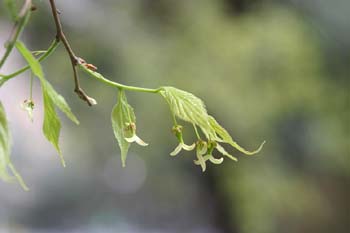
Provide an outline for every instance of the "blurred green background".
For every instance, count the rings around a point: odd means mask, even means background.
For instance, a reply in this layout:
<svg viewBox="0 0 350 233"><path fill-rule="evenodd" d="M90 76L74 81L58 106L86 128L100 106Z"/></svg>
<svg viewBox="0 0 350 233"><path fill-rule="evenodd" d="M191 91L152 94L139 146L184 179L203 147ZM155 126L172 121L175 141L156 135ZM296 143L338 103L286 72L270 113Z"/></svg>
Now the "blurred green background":
<svg viewBox="0 0 350 233"><path fill-rule="evenodd" d="M350 79L350 1L346 0L134 0L101 1L83 0L74 1L62 0L57 1L66 34L77 55L94 64L109 79L126 84L149 87L171 85L191 92L203 99L210 114L214 115L241 145L249 149L255 148L264 140L268 141L259 156L250 157L233 152L240 160L236 163L226 159L222 165L210 165L205 173L193 164L194 153L184 153L176 157L168 156L177 143L171 132L172 122L167 105L159 96L140 93L126 93L138 119L138 135L151 145L143 149L133 144L128 157L126 169L121 167L119 150L111 129L110 112L116 101L117 91L82 74L81 81L85 90L98 101L98 105L90 108L73 93L72 73L69 60L62 46L43 64L46 76L69 103L81 122L77 128L62 115L61 145L68 167L63 169L54 150L41 134L42 110L40 87L36 82L34 87L36 107L32 124L20 106L29 95L29 73L24 74L3 86L0 91L0 98L4 102L14 139L12 159L30 187L30 192L23 192L17 184L0 183L0 232L105 232L140 233L147 232L254 233L349 232L350 228ZM56 33L47 1L35 1L37 8L22 38L31 50L46 49ZM11 27L9 18L1 5L0 12L0 42L5 43ZM8 61L3 73L9 73L25 63L15 51ZM185 124L186 142L193 136L190 126Z"/></svg>

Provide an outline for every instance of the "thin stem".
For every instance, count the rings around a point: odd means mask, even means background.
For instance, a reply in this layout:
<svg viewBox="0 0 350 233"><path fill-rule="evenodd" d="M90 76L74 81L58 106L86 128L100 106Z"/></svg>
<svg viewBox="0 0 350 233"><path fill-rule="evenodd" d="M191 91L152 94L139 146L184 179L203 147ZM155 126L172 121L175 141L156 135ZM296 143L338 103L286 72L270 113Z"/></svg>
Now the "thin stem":
<svg viewBox="0 0 350 233"><path fill-rule="evenodd" d="M6 43L6 49L5 53L1 59L0 62L0 68L2 67L10 54L19 36L23 30L24 27L29 18L31 10L32 1L30 0L25 0L25 1L22 7L18 16L18 18L12 30L12 32L7 42Z"/></svg>
<svg viewBox="0 0 350 233"><path fill-rule="evenodd" d="M199 140L201 140L201 138L199 134L198 130L195 124L193 124L193 125L195 132L196 135Z"/></svg>
<svg viewBox="0 0 350 233"><path fill-rule="evenodd" d="M36 51L32 51L32 54L36 56L37 56L46 52L46 50L38 50Z"/></svg>
<svg viewBox="0 0 350 233"><path fill-rule="evenodd" d="M49 48L47 50L43 55L39 57L38 61L41 62L43 61L53 53L58 46L60 41L54 40L51 44ZM28 64L20 69L10 74L6 75L1 75L2 79L3 78L5 82L6 81L30 69L30 67Z"/></svg>
<svg viewBox="0 0 350 233"><path fill-rule="evenodd" d="M33 80L34 76L32 72L31 71L30 80L30 101L34 100L33 99Z"/></svg>
<svg viewBox="0 0 350 233"><path fill-rule="evenodd" d="M173 117L174 125L177 126L178 125L175 114L171 111L172 119ZM170 106L170 105L169 104L169 106Z"/></svg>
<svg viewBox="0 0 350 233"><path fill-rule="evenodd" d="M56 40L60 40L62 41L67 52L70 58L73 71L75 85L75 89L74 90L81 99L87 102L89 106L92 106L96 101L90 97L86 95L82 88L80 86L79 79L76 67L78 63L78 59L76 56L64 34L61 23L58 13L59 12L55 4L55 0L50 0L50 3L53 17L55 22L56 28Z"/></svg>
<svg viewBox="0 0 350 233"><path fill-rule="evenodd" d="M110 86L125 90L140 92L153 93L157 93L163 89L159 88L155 89L145 88L139 87L126 85L115 82L112 81L103 77L100 73L92 71L85 67L84 65L80 64L79 65L79 66L84 72L88 74L92 77Z"/></svg>

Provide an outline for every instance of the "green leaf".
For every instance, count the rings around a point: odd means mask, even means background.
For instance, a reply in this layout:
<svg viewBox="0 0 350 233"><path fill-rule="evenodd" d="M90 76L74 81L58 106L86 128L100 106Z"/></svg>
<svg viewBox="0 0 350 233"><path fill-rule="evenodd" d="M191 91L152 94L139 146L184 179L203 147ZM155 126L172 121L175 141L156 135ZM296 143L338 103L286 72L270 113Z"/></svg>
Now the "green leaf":
<svg viewBox="0 0 350 233"><path fill-rule="evenodd" d="M237 158L228 153L219 143L218 145L217 143L216 148L219 152L225 156L226 156L232 160L235 161L237 161Z"/></svg>
<svg viewBox="0 0 350 233"><path fill-rule="evenodd" d="M209 122L211 126L215 131L218 135L220 137L216 137L215 140L230 144L231 146L235 148L239 151L247 155L253 155L259 152L261 152L260 151L265 143L265 141L261 143L261 144L258 149L257 149L253 151L249 151L240 146L239 144L235 142L227 131L216 121L214 117L210 116L209 117Z"/></svg>
<svg viewBox="0 0 350 233"><path fill-rule="evenodd" d="M10 154L11 138L8 129L6 117L4 109L2 104L0 101L0 177L5 180L7 180L11 179L11 175L7 173L7 166L10 160Z"/></svg>
<svg viewBox="0 0 350 233"><path fill-rule="evenodd" d="M9 131L5 112L2 104L0 101L0 178L4 180L5 181L11 181L13 180L13 176L8 173L8 169L10 169L14 176L25 191L29 190L19 173L17 172L10 159L10 155L11 151L10 152L11 142L11 136Z"/></svg>
<svg viewBox="0 0 350 233"><path fill-rule="evenodd" d="M205 135L208 140L215 140L215 141L227 143L241 152L247 155L252 155L258 153L262 148L265 142L262 143L257 150L251 151L246 150L235 142L227 131L216 121L214 117L210 116L207 112L204 103L200 99L192 94L178 89L173 87L162 87L161 94L167 101L174 116L191 123L200 127L202 131ZM225 151L223 147L219 147L221 153L228 157L235 160L235 158Z"/></svg>
<svg viewBox="0 0 350 233"><path fill-rule="evenodd" d="M34 75L38 77L41 81L44 80L44 75L41 66L39 62L26 47L21 41L16 41L15 45L17 49L28 63Z"/></svg>
<svg viewBox="0 0 350 233"><path fill-rule="evenodd" d="M16 47L21 54L28 63L34 75L38 77L42 84L43 88L47 93L47 94L54 104L64 113L65 113L68 118L74 122L74 123L79 124L79 122L75 116L72 112L69 106L63 97L57 93L49 82L44 78L44 74L42 70L41 66L39 62L25 46L22 42L18 41L16 43Z"/></svg>
<svg viewBox="0 0 350 233"><path fill-rule="evenodd" d="M67 115L67 117L77 124L79 124L79 122L73 113L63 97L56 92L49 82L45 78L41 66L39 62L25 46L22 42L16 41L16 47L28 63L34 75L38 77L41 82L43 95L44 105L44 116L43 131L46 138L53 144L55 148L58 152L61 159L61 163L65 168L65 162L62 155L61 151L59 147L59 137L60 133L61 125L60 121L55 110L55 105L63 112Z"/></svg>
<svg viewBox="0 0 350 233"><path fill-rule="evenodd" d="M79 124L79 122L76 117L72 112L69 106L63 97L64 96L62 96L56 92L50 83L44 79L44 80L41 81L43 86L44 86L47 93L50 98L57 107L72 121L77 124Z"/></svg>
<svg viewBox="0 0 350 233"><path fill-rule="evenodd" d="M209 124L208 119L208 114L204 104L202 100L190 93L173 87L162 87L160 93L165 98L168 103L173 114L179 118L183 120L199 126L202 130L208 136L214 133Z"/></svg>
<svg viewBox="0 0 350 233"><path fill-rule="evenodd" d="M61 125L60 121L54 108L54 103L49 94L47 88L46 90L46 85L42 85L43 98L44 104L44 117L43 130L44 134L48 141L52 143L59 154L61 161L62 165L65 167L65 162L60 149L59 146L59 137L60 133Z"/></svg>
<svg viewBox="0 0 350 233"><path fill-rule="evenodd" d="M125 167L127 155L128 150L131 144L124 139L132 136L129 130L126 130L127 125L132 122L135 123L135 115L132 107L128 104L127 99L123 90L120 90L118 94L118 101L116 105L114 106L112 111L111 116L112 125L115 137L117 139L121 152L121 156L122 166Z"/></svg>

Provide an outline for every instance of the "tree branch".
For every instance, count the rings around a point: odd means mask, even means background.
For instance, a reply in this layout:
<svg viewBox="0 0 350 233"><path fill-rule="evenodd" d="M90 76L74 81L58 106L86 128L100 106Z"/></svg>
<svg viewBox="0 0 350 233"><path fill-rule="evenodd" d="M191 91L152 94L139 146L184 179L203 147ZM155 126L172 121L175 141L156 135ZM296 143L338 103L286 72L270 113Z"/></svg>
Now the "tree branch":
<svg viewBox="0 0 350 233"><path fill-rule="evenodd" d="M77 66L79 62L78 57L76 56L64 34L59 16L59 12L55 4L55 0L50 0L50 4L56 27L56 40L58 41L62 41L67 52L70 58L71 63L73 70L74 80L75 84L75 88L74 90L80 98L86 102L90 106L96 104L96 101L92 98L87 95L86 94L83 90L80 85L79 80L77 69Z"/></svg>

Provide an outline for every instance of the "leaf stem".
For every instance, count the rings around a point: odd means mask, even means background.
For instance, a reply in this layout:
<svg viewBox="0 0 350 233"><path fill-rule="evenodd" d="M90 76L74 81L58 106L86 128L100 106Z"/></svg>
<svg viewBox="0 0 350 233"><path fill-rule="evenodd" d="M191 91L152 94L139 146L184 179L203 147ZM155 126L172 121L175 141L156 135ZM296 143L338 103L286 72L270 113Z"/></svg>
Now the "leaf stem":
<svg viewBox="0 0 350 233"><path fill-rule="evenodd" d="M34 100L33 99L33 81L34 75L31 71L30 80L30 101Z"/></svg>
<svg viewBox="0 0 350 233"><path fill-rule="evenodd" d="M110 86L115 87L119 89L133 91L140 92L153 93L157 93L162 90L162 88L152 89L126 85L116 82L114 82L110 80L103 77L100 73L92 71L85 67L84 65L80 64L79 63L79 67L86 73L92 77Z"/></svg>
<svg viewBox="0 0 350 233"><path fill-rule="evenodd" d="M178 125L175 114L171 111L171 114L174 122L174 126L177 126ZM169 106L171 107L170 104Z"/></svg>

